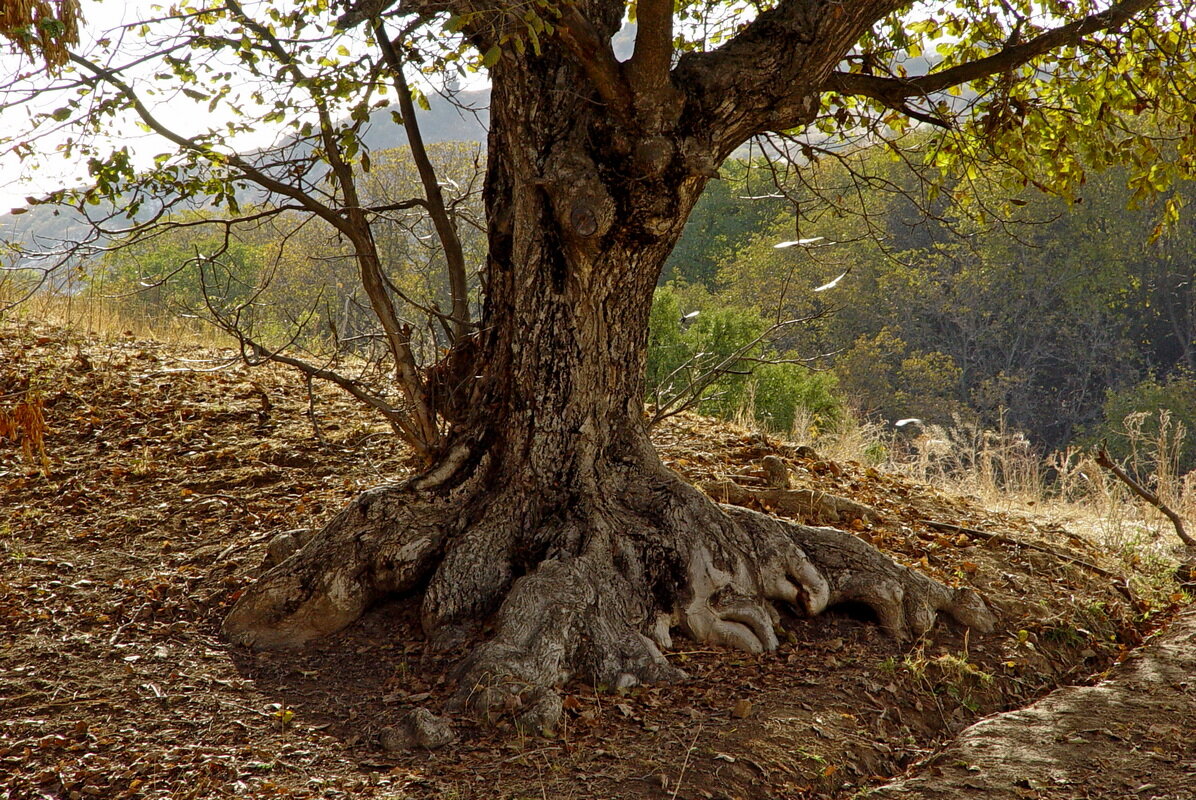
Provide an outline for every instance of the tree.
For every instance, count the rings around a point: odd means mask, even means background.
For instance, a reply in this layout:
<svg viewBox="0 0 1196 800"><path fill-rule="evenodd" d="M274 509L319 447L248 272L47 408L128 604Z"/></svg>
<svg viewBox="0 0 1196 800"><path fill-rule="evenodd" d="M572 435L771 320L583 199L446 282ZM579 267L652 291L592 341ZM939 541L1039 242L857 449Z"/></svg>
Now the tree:
<svg viewBox="0 0 1196 800"><path fill-rule="evenodd" d="M222 143L238 120L187 136L155 117L122 72L127 64L72 56L90 105L68 104L49 118L127 109L176 147L148 179L125 158L98 160L93 171L102 191L135 184L208 195L235 214L237 195L254 182L285 206L324 218L352 244L365 290L379 316L406 399L401 428L429 465L405 484L369 490L242 595L223 626L232 640L257 647L294 647L348 625L381 596L422 590L422 624L434 644L477 634L478 621L495 613L492 638L472 649L458 672L459 702L485 713L511 712L532 729L553 725L562 710L555 688L573 675L610 687L679 676L663 654L674 628L701 642L760 652L776 647L775 602L811 615L842 601L871 605L883 627L900 638L929 629L939 610L983 630L993 615L970 589L946 587L893 561L851 533L794 525L751 511L717 505L660 464L643 421L644 358L653 288L690 211L724 159L753 135L809 130L890 136L915 120L949 129L933 155L935 166L975 169L985 142L1043 187L1065 193L1079 183L1079 155L1094 148L1141 162L1160 191L1182 170L1196 136L1172 125L1174 159L1125 119L1180 110L1192 82L1190 21L1165 2L991 4L974 0L917 10L878 0L781 0L756 6L610 0L516 6L475 0L364 2L332 21L319 4L287 10L228 1L208 8L181 7L168 23L176 38L160 40L165 71L204 103L266 109L263 119L290 123L308 154L242 156ZM415 112L402 61L421 59L418 45L446 41L445 31L459 34L462 48L426 62L431 70L474 58L493 84L484 197L488 240L480 320L470 318L462 264L450 265L452 308L432 310L452 337L449 354L427 372L415 362L408 326L394 315L369 223L382 209L359 202L357 174L368 167L358 135L383 81L398 94L400 117L412 135ZM423 170L424 204L449 252L455 233L434 177ZM936 39L946 55L935 72L907 77L900 61ZM630 10L638 25L632 57L618 62L609 43ZM234 68L258 77L256 95L237 98ZM974 95L969 103L950 103L942 93L967 84ZM789 137L801 158L817 155L801 136ZM339 128L333 114L343 107L351 123Z"/></svg>

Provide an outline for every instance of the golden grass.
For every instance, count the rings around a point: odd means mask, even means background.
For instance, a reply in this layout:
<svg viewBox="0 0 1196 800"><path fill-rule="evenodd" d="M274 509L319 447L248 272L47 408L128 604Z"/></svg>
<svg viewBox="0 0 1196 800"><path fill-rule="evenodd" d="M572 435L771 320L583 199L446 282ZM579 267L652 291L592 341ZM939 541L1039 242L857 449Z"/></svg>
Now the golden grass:
<svg viewBox="0 0 1196 800"><path fill-rule="evenodd" d="M14 306L8 313L12 318L33 320L87 333L108 340L131 336L156 340L160 342L210 348L228 347L231 339L213 326L195 318L186 318L164 312L154 315L133 313L106 297L95 297L82 293L41 292Z"/></svg>

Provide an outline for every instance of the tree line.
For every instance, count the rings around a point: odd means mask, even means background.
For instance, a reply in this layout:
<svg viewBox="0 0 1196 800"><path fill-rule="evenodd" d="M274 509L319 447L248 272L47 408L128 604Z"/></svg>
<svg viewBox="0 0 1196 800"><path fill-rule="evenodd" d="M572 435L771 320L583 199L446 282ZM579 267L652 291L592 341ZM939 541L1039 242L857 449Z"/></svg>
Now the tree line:
<svg viewBox="0 0 1196 800"><path fill-rule="evenodd" d="M953 202L948 189L938 193L880 147L833 155L819 163L809 185L772 187L773 174L766 165L741 165L730 181L705 195L666 270L666 283L658 303L684 297L679 313L753 314L758 320L810 319L786 330L773 346L782 356L816 359L841 400L869 419L890 423L907 417L949 426L955 420L1021 429L1044 450L1107 440L1115 452L1124 449L1122 422L1130 413L1167 409L1191 431L1196 426L1196 222L1190 213L1196 185L1182 182L1164 197L1145 201L1120 168L1092 173L1073 199L1065 199L1031 186L1013 193L994 180L968 206ZM820 203L822 207L795 232L793 207ZM713 238L699 225L713 219L721 227ZM815 240L804 246L776 247L801 236ZM1196 448L1187 448L1185 467L1196 467ZM832 288L814 291L841 276Z"/></svg>
<svg viewBox="0 0 1196 800"><path fill-rule="evenodd" d="M1186 212L1164 220L1165 208L1185 209L1196 199L1196 186L1183 183L1164 202L1135 202L1123 171L1096 173L1073 202L1029 188L1001 196L986 210L931 197L918 175L877 147L829 157L815 167L817 186L787 186L764 161L732 160L704 193L661 279L652 310L646 382L648 403L663 413L685 406L728 419L751 420L778 433L816 434L840 426L851 413L883 424L910 417L934 424L1008 425L1026 432L1044 451L1106 440L1115 453L1124 453L1123 420L1132 413L1168 409L1174 420L1196 430L1196 224ZM194 211L173 230L107 254L89 276L93 291L115 299L127 314L223 316L267 343L293 342L329 360L351 353L368 358L377 334L344 242L318 220L290 225L285 217L229 234L187 224L205 215ZM400 317L419 319L449 303L441 251L430 243L431 225L419 208L390 213L377 227L388 279L401 296ZM448 142L430 148L462 220L478 218L479 155L475 146ZM417 179L402 148L376 153L364 197L371 202L412 193ZM474 304L485 243L479 227L463 224L461 240L470 260ZM430 358L446 345L436 325L425 325L418 340ZM794 203L823 203L801 231L794 231ZM800 233L811 233L809 244L777 248ZM1196 467L1196 448L1187 447L1182 465Z"/></svg>

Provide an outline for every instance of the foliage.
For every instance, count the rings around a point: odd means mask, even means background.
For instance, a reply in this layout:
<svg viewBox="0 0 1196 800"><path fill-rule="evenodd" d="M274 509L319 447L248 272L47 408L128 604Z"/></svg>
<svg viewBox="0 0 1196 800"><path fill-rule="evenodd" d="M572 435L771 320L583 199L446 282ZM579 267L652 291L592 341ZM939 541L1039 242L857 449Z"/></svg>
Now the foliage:
<svg viewBox="0 0 1196 800"><path fill-rule="evenodd" d="M763 225L786 211L782 198L774 194L770 171L765 163L732 158L720 171L720 179L709 183L691 214L681 238L670 255L661 277L662 284L674 280L713 287L719 263L733 254Z"/></svg>
<svg viewBox="0 0 1196 800"><path fill-rule="evenodd" d="M850 348L835 359L835 372L842 390L864 414L894 421L903 418L918 418L928 421L946 420L961 410L962 404L958 399L961 371L950 356L936 351L925 352L913 349L903 340L886 327L872 336L863 335L856 339Z"/></svg>
<svg viewBox="0 0 1196 800"><path fill-rule="evenodd" d="M1085 438L1092 443L1106 442L1109 453L1118 460L1130 459L1138 448L1152 451L1143 455L1147 461L1158 461L1160 456L1169 461L1167 454L1160 454L1160 442L1175 436L1176 430L1187 431L1187 436L1180 435L1173 444L1175 464L1171 465L1174 474L1184 474L1196 468L1196 448L1191 440L1196 433L1196 375L1185 370L1175 372L1162 381L1153 376L1131 386L1108 392L1102 408L1103 415L1100 425Z"/></svg>
<svg viewBox="0 0 1196 800"><path fill-rule="evenodd" d="M120 297L124 308L131 311L197 315L203 313L207 304L226 312L250 304L266 275L271 258L269 244L255 244L241 237L226 242L209 230L181 229L172 234L141 242L136 242L108 254L91 276L91 283L97 290Z"/></svg>
<svg viewBox="0 0 1196 800"><path fill-rule="evenodd" d="M794 356L776 352L766 335L771 325L749 308L717 305L709 295L667 285L656 291L651 313L646 384L649 402L660 402L693 390L693 403L699 412L729 419L746 416L770 430L785 433L791 432L800 409L819 428L831 427L843 418L844 408L833 376L784 359ZM682 304L683 296L699 304Z"/></svg>
<svg viewBox="0 0 1196 800"><path fill-rule="evenodd" d="M82 16L79 0L6 0L0 8L0 39L6 40L12 48L30 57L41 57L49 68L60 68L68 59L68 48L79 43L79 26Z"/></svg>
<svg viewBox="0 0 1196 800"><path fill-rule="evenodd" d="M375 335L377 324L364 299L352 252L329 225L291 213L254 225L224 230L219 213L210 210L176 214L169 219L170 227L149 238L136 237L105 254L89 276L90 291L116 300L119 311L150 320L178 314L207 317L217 314L237 314L246 331L277 345L292 339L314 353L342 347L363 353L362 343ZM449 305L443 251L429 242L433 235L428 217L420 209L390 211L372 226L388 281L400 293L399 310L403 317L419 317L423 308ZM409 196L419 188L406 147L376 153L361 192L367 202L382 204L388 197ZM429 151L442 177L458 187L457 200L466 218L478 215L476 194L471 187L477 172L475 147L462 143L431 145ZM480 263L485 244L476 227L468 227L461 238L471 263ZM443 333L434 328L425 330L423 345L430 352L443 343ZM257 210L245 204L247 214Z"/></svg>
<svg viewBox="0 0 1196 800"><path fill-rule="evenodd" d="M842 388L862 410L886 420L912 416L947 425L955 414L1027 430L1041 446L1062 447L1099 421L1105 392L1134 384L1152 372L1165 376L1196 362L1196 229L1190 215L1183 215L1151 239L1171 204L1165 201L1130 208L1134 193L1126 171L1112 170L1091 176L1077 202L1069 204L1033 189L1009 194L1011 212L982 224L962 208L938 201L927 208L917 180L880 147L846 153L810 172L807 182L827 187L862 181L861 192L833 194L839 214L829 210L803 234L825 236L826 246L777 250L772 245L793 235L790 221L780 218L763 228L719 267L720 296L733 303L754 304L769 316L831 312L798 332L802 352L829 352ZM1171 195L1187 208L1196 197L1196 183L1180 183ZM812 289L845 272L849 273L831 290L815 293ZM991 195L997 197L1001 181L994 178Z"/></svg>

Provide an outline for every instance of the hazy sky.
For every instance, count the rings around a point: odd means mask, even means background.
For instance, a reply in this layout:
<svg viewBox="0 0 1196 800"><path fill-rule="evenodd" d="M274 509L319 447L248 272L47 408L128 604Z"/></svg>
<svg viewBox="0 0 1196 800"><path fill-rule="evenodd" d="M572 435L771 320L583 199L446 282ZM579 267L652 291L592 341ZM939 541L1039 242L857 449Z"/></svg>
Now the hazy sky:
<svg viewBox="0 0 1196 800"><path fill-rule="evenodd" d="M23 204L26 196L43 194L65 185L78 185L86 180L85 165L66 161L55 155L55 149L65 138L65 134L44 138L37 146L50 158L35 171L14 156L0 156L0 214ZM207 113L205 105L173 94L152 97L149 91L154 64L150 61L144 68L141 97L164 123L184 135L192 135L229 121L232 115L217 108L213 114ZM121 26L161 14L150 0L133 0L126 2L83 0L84 26L83 41L77 49L86 55L97 37ZM175 147L156 135L145 133L126 120L121 126L111 122L111 141L128 146L136 164L149 166L156 154L174 151ZM248 150L267 145L280 134L280 129L261 124L253 134L238 137L233 144L239 149ZM27 122L27 108L20 107L0 111L0 131L17 131ZM0 80L28 65L28 60L19 55L5 53L0 56ZM41 111L50 111L63 105L65 94L49 96L37 108ZM127 50L135 53L138 42L131 33L126 39ZM250 9L258 3L250 0L243 4ZM138 87L135 72L132 82Z"/></svg>
<svg viewBox="0 0 1196 800"><path fill-rule="evenodd" d="M24 205L24 196L49 191L61 185L79 183L84 173L80 166L64 164L57 168L48 166L32 173L13 156L4 154L0 159L0 213L5 213L10 208ZM151 4L148 0L131 0L124 2L81 0L85 22L82 36L84 49L102 32L110 30L124 23L135 21L148 11ZM28 60L22 56L10 54L6 50L0 53L0 75L5 77L19 69L28 67ZM0 111L0 126L6 133L22 125L26 119L26 112L23 108ZM46 151L51 151L58 142L46 142Z"/></svg>

